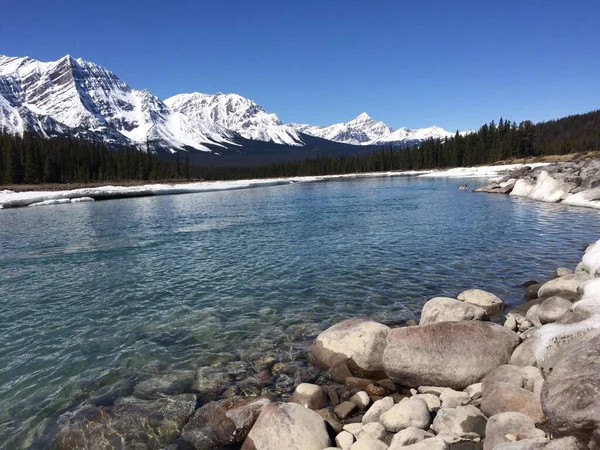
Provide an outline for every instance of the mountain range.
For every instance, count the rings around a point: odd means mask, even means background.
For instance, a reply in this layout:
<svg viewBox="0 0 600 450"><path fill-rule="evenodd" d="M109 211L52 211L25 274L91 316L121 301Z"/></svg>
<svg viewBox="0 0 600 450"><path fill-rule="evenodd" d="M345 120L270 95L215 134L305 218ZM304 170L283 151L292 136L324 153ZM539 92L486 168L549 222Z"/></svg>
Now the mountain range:
<svg viewBox="0 0 600 450"><path fill-rule="evenodd" d="M94 63L68 55L56 61L43 62L27 57L10 57L0 55L0 131L19 134L27 131L47 137L70 136L104 142L111 147L133 146L141 150L148 149L169 156L181 150L189 151L190 157L199 162L212 163L238 163L243 160L253 163L304 158L318 155L339 156L373 151L375 146L388 145L402 146L415 144L429 138L443 138L453 134L439 127L416 129L402 128L395 130L363 113L351 121L327 126L282 123L276 114L267 112L254 101L235 94L209 94L197 93L181 94L162 100L146 90L133 89L112 72Z"/></svg>

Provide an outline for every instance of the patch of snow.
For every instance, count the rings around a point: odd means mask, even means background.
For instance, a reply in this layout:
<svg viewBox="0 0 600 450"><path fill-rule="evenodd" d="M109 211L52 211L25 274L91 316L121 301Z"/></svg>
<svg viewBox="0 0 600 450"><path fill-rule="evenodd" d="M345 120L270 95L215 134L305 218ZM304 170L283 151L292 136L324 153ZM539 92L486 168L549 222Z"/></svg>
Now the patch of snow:
<svg viewBox="0 0 600 450"><path fill-rule="evenodd" d="M497 177L498 175L506 173L524 166L524 164L512 164L508 165L496 165L472 167L466 167L454 168L446 170L437 170L433 171L420 176L429 177L454 177L458 178L477 177ZM535 164L531 164L530 167L535 167Z"/></svg>
<svg viewBox="0 0 600 450"><path fill-rule="evenodd" d="M586 207L600 209L600 187L596 187L571 195L563 201L563 203L574 206Z"/></svg>

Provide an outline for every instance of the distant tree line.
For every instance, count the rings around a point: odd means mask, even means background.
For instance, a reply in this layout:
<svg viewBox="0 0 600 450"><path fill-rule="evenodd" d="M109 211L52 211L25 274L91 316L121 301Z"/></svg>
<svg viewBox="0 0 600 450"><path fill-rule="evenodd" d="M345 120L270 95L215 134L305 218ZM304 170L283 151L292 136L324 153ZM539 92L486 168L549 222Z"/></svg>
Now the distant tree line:
<svg viewBox="0 0 600 450"><path fill-rule="evenodd" d="M322 175L401 170L418 170L487 164L518 158L565 154L600 150L600 110L537 124L527 121L518 124L504 119L484 125L477 131L463 136L457 132L453 137L440 140L429 139L420 145L402 149L387 147L370 154L335 158L319 157L305 160L250 167L212 167L190 166L187 152L176 152L176 162L163 161L150 152L128 149L116 152L108 149L104 144L67 138L46 139L25 132L23 136L0 134L0 184L77 183L134 180L202 179L217 180ZM180 153L186 156L180 160Z"/></svg>

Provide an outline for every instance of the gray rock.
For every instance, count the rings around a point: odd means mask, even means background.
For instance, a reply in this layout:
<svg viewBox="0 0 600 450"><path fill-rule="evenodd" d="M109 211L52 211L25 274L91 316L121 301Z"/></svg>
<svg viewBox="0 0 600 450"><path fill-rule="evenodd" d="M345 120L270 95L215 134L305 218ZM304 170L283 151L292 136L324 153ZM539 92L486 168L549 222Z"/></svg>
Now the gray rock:
<svg viewBox="0 0 600 450"><path fill-rule="evenodd" d="M416 427L409 427L402 430L393 436L390 446L390 448L401 447L414 444L435 436L431 433Z"/></svg>
<svg viewBox="0 0 600 450"><path fill-rule="evenodd" d="M488 390L493 389L493 385L500 382L505 383L509 383L522 388L524 387L524 378L521 367L513 365L507 364L506 365L502 365L496 368L486 375L482 382L482 392L483 396Z"/></svg>
<svg viewBox="0 0 600 450"><path fill-rule="evenodd" d="M522 367L522 371L524 382L523 388L535 394L539 398L541 394L542 387L545 381L542 373L539 368L531 366Z"/></svg>
<svg viewBox="0 0 600 450"><path fill-rule="evenodd" d="M289 402L297 403L314 410L325 408L329 403L328 398L321 386L308 383L301 383L296 388Z"/></svg>
<svg viewBox="0 0 600 450"><path fill-rule="evenodd" d="M183 440L192 445L198 450L207 450L224 447L243 442L264 407L272 402L268 398L260 397L249 397L245 398L237 397L206 404L197 410L194 415L185 426L182 433Z"/></svg>
<svg viewBox="0 0 600 450"><path fill-rule="evenodd" d="M492 450L498 445L504 442L511 442L505 435L511 435L516 436L520 433L530 431L536 428L533 420L527 415L515 412L504 412L499 414L489 417L487 423L485 433L486 437L483 448L485 450Z"/></svg>
<svg viewBox="0 0 600 450"><path fill-rule="evenodd" d="M419 324L422 325L439 322L455 322L467 320L482 320L488 318L485 310L477 306L454 299L445 297L436 297L426 302L423 307Z"/></svg>
<svg viewBox="0 0 600 450"><path fill-rule="evenodd" d="M381 415L390 410L394 405L394 401L392 397L385 397L385 398L375 401L363 417L362 422L363 425L373 422L379 422Z"/></svg>
<svg viewBox="0 0 600 450"><path fill-rule="evenodd" d="M529 439L512 442L502 443L493 448L495 450L540 450L544 449L549 440L545 438L536 438L532 439Z"/></svg>
<svg viewBox="0 0 600 450"><path fill-rule="evenodd" d="M523 367L535 365L536 359L533 350L534 339L529 338L525 340L516 348L511 356L510 360L510 364Z"/></svg>
<svg viewBox="0 0 600 450"><path fill-rule="evenodd" d="M350 450L351 447L355 440L354 436L350 433L347 431L343 431L337 435L335 439L335 442L338 448L340 448L343 450Z"/></svg>
<svg viewBox="0 0 600 450"><path fill-rule="evenodd" d="M420 442L411 445L399 447L399 446L390 447L390 450L449 450L448 444L440 437L435 437L426 439Z"/></svg>
<svg viewBox="0 0 600 450"><path fill-rule="evenodd" d="M351 450L384 450L388 449L388 445L381 441L370 437L365 437L362 439L357 441L352 445Z"/></svg>
<svg viewBox="0 0 600 450"><path fill-rule="evenodd" d="M390 327L366 319L357 318L344 321L333 326L326 330L317 337L310 350L310 357L314 364L323 368L328 369L344 361L355 375L370 378L383 375L382 355L386 344L386 337Z"/></svg>
<svg viewBox="0 0 600 450"><path fill-rule="evenodd" d="M546 380L542 389L542 406L548 420L548 425L554 436L558 437L567 436L573 436L580 440L583 444L592 448L597 448L600 444L600 378L600 334L574 346L555 366L553 371Z"/></svg>
<svg viewBox="0 0 600 450"><path fill-rule="evenodd" d="M229 379L226 374L222 373L211 367L202 367L197 370L196 378L193 387L194 392L197 392L201 398L205 401L214 399L224 388Z"/></svg>
<svg viewBox="0 0 600 450"><path fill-rule="evenodd" d="M455 390L450 388L446 388L442 393L438 399L442 401L442 408L455 408L459 406L463 406L468 404L471 402L471 398L469 394L465 392Z"/></svg>
<svg viewBox="0 0 600 450"><path fill-rule="evenodd" d="M362 427L356 435L356 439L359 440L363 439L368 436L368 437L380 440L386 442L389 436L385 428L381 423L377 422L372 422L362 426Z"/></svg>
<svg viewBox="0 0 600 450"><path fill-rule="evenodd" d="M322 450L331 445L324 420L315 412L296 403L271 403L263 408L259 416L243 444L242 450Z"/></svg>
<svg viewBox="0 0 600 450"><path fill-rule="evenodd" d="M541 424L545 423L546 419L540 405L540 401L538 397L532 393L513 384L497 382L490 385L489 389L484 388L480 406L482 411L486 416L490 417L497 414L510 411L522 413L532 418L536 424Z"/></svg>
<svg viewBox="0 0 600 450"><path fill-rule="evenodd" d="M572 306L571 302L559 296L553 296L546 299L538 308L538 315L539 321L543 324L555 322L561 318Z"/></svg>
<svg viewBox="0 0 600 450"><path fill-rule="evenodd" d="M435 395L439 397L443 391L447 387L431 386L422 386L418 387L418 393L423 394L431 394Z"/></svg>
<svg viewBox="0 0 600 450"><path fill-rule="evenodd" d="M590 279L589 275L581 273L576 274L572 274L553 279L545 283L539 288L538 295L540 297L548 297L558 295L562 293L568 292L573 294L577 294L577 289L581 283Z"/></svg>
<svg viewBox="0 0 600 450"><path fill-rule="evenodd" d="M585 447L574 437L565 437L560 439L552 440L543 447L544 450L585 450Z"/></svg>
<svg viewBox="0 0 600 450"><path fill-rule="evenodd" d="M165 395L174 395L191 392L194 376L193 372L185 372L174 372L156 376L140 382L135 385L133 395L139 398L148 400L160 398Z"/></svg>
<svg viewBox="0 0 600 450"><path fill-rule="evenodd" d="M433 394L417 394L411 397L413 399L420 399L426 402L428 408L430 412L436 412L440 409L442 405L440 397Z"/></svg>
<svg viewBox="0 0 600 450"><path fill-rule="evenodd" d="M574 271L568 268L562 267L560 267L555 270L555 277L561 277L567 275L573 274L574 272Z"/></svg>
<svg viewBox="0 0 600 450"><path fill-rule="evenodd" d="M495 316L503 313L504 307L504 302L497 296L489 292L478 289L469 289L459 294L457 299L472 304L484 309L489 316Z"/></svg>
<svg viewBox="0 0 600 450"><path fill-rule="evenodd" d="M499 365L506 364L520 340L517 334L506 328L491 322L465 321L463 322L443 322L415 327L393 329L389 332L383 360L386 373L390 379L399 384L414 386L432 385L450 387L459 390L479 381L490 371Z"/></svg>
<svg viewBox="0 0 600 450"><path fill-rule="evenodd" d="M431 418L427 404L421 399L408 398L401 401L389 410L381 415L380 420L381 424L390 432L395 433L403 429L410 427L415 427L425 429L429 427Z"/></svg>
<svg viewBox="0 0 600 450"><path fill-rule="evenodd" d="M471 436L474 434L480 436L485 436L487 420L484 414L479 409L471 405L466 406L460 406L456 408L443 408L439 410L434 420L431 428L437 433L455 433L461 436Z"/></svg>
<svg viewBox="0 0 600 450"><path fill-rule="evenodd" d="M465 392L470 396L472 400L476 400L482 397L482 383L476 383L471 385L464 389L464 393Z"/></svg>
<svg viewBox="0 0 600 450"><path fill-rule="evenodd" d="M537 305L534 305L527 311L526 316L527 321L529 321L532 325L537 327L542 325L539 319L539 314L538 312L539 308L539 304L535 304ZM521 329L520 327L520 331L526 331Z"/></svg>

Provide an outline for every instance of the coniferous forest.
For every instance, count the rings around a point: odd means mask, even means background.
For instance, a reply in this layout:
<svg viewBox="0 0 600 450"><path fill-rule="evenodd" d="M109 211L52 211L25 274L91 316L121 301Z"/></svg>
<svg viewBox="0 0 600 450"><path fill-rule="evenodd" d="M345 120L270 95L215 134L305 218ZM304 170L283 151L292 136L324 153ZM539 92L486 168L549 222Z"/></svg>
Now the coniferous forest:
<svg viewBox="0 0 600 450"><path fill-rule="evenodd" d="M210 167L190 166L186 152L177 152L175 162L162 160L151 153L134 149L111 151L104 144L67 138L44 139L25 132L23 136L0 134L0 184L81 183L138 180L152 181L186 179L223 180L257 178L323 175L400 170L417 170L490 164L516 158L547 156L600 150L600 110L587 113L535 124L527 120L518 124L504 119L484 125L476 132L463 136L458 133L452 138L441 140L430 139L420 145L407 148L387 147L370 154L337 158L320 157L303 161L280 163L254 167Z"/></svg>

